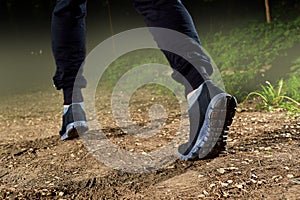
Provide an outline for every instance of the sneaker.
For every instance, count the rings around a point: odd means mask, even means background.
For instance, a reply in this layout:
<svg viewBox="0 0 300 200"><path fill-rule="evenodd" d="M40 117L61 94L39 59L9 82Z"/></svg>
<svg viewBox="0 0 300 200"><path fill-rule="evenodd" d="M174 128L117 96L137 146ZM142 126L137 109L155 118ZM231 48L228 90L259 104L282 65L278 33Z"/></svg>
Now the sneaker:
<svg viewBox="0 0 300 200"><path fill-rule="evenodd" d="M67 111L63 116L63 122L62 127L60 131L61 140L66 140L75 138L79 137L79 134L82 134L88 131L88 125L86 121L86 116L84 111L81 105L79 104L74 104L70 105Z"/></svg>
<svg viewBox="0 0 300 200"><path fill-rule="evenodd" d="M189 99L188 101L190 108L188 112L190 123L190 130L189 141L179 146L178 150L180 159L187 160L203 159L217 156L226 150L226 143L228 131L234 117L236 108L236 99L221 89L210 80L203 83Z"/></svg>

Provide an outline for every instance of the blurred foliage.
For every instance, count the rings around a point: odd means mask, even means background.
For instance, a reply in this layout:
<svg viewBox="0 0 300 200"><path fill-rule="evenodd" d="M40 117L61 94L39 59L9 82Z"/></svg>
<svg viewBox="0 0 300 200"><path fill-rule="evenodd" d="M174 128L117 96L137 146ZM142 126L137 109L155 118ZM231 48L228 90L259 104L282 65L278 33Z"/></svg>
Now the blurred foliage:
<svg viewBox="0 0 300 200"><path fill-rule="evenodd" d="M219 32L205 37L202 39L204 47L206 48L219 68L223 78L226 90L230 93L238 97L239 101L243 101L248 94L255 89L259 89L259 85L264 82L263 75L271 69L274 61L282 56L282 51L290 48L300 41L300 37L299 33L300 27L300 17L285 23L279 20L273 21L270 26L264 23L256 24L252 24L244 28L236 28L228 33ZM147 49L132 52L125 55L114 61L104 74L101 83L112 88L122 75L133 67L148 63L155 63L168 64L167 60L159 50ZM290 74L277 74L277 80L283 77L286 86L282 92L288 96L298 101L300 100L300 96L299 92L300 86L300 58L290 62ZM287 68L289 66L281 66Z"/></svg>
<svg viewBox="0 0 300 200"><path fill-rule="evenodd" d="M218 32L203 38L203 45L208 51L216 63L222 73L226 88L229 92L236 95L238 99L243 100L257 82L261 82L265 73L271 67L273 62L281 56L281 52L294 46L298 42L300 42L300 37L299 33L300 29L300 17L297 18L286 23L280 20L275 20L269 25L265 23L255 23L243 28L236 28L228 33ZM278 78L283 75L278 73ZM281 66L285 68L289 66Z"/></svg>
<svg viewBox="0 0 300 200"><path fill-rule="evenodd" d="M287 75L286 90L287 95L300 102L300 57L298 58L291 63L293 64L291 67L291 73L290 73Z"/></svg>

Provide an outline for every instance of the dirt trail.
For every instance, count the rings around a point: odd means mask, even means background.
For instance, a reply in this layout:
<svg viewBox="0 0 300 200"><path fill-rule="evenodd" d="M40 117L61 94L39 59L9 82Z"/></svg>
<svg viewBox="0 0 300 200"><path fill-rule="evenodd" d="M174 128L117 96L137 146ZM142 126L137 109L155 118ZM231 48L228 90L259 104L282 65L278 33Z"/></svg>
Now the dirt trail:
<svg viewBox="0 0 300 200"><path fill-rule="evenodd" d="M185 162L178 159L166 167L155 172L138 174L133 174L111 169L98 161L88 152L81 139L64 142L59 140L58 132L60 124L61 96L57 93L39 93L17 96L12 99L2 101L0 119L0 199L291 199L300 199L300 124L299 120L287 117L285 112L281 111L267 112L259 112L252 109L237 113L228 138L228 154L212 159L189 162ZM111 122L110 113L106 111L110 106L103 102L99 108L100 120L107 120L104 128L111 138L120 137L130 145L129 139ZM157 97L158 102L168 105L175 105L168 108L170 112L165 130L171 133L178 124L171 125L173 120L178 118L177 105L168 103L173 100L163 100ZM132 116L143 125L147 119L142 112ZM137 110L140 106L145 107L145 103L139 102ZM159 143L159 140L152 140L151 143ZM168 138L173 134L164 134Z"/></svg>

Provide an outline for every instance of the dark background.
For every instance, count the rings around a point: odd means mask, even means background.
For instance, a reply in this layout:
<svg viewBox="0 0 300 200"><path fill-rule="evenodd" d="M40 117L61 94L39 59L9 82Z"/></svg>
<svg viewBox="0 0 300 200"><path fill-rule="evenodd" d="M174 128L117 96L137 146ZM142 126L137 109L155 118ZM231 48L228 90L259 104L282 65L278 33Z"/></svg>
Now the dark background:
<svg viewBox="0 0 300 200"><path fill-rule="evenodd" d="M12 94L29 90L33 90L42 86L48 87L52 85L52 76L55 70L51 49L50 27L51 13L55 4L55 0L0 0L0 84L0 95ZM183 2L189 10L193 17L200 36L219 31L228 31L235 27L241 27L250 23L265 22L265 13L264 0L183 0ZM112 0L108 1L98 0L88 0L87 33L87 48L90 50L106 38L110 37L112 33L110 27L109 13L108 8L110 9L113 31L114 34L129 29L145 26L142 17L135 12L131 0ZM272 18L279 17L286 18L299 13L294 9L300 0L283 0L279 1L271 0L270 3Z"/></svg>

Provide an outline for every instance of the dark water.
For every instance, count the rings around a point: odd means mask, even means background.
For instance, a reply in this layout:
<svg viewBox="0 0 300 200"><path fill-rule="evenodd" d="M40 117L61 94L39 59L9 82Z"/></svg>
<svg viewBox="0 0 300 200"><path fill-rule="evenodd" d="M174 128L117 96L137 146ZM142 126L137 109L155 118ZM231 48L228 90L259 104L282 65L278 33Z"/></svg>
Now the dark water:
<svg viewBox="0 0 300 200"><path fill-rule="evenodd" d="M30 1L32 2L16 0L9 4L5 0L1 0L0 24L1 22L0 35L0 95L4 95L30 91L31 90L39 90L43 88L48 88L52 86L52 79L55 69L54 61L51 53L50 22L51 14L55 1ZM215 31L224 31L256 21L264 21L264 8L263 1L217 1L214 3L203 3L204 1L189 0L184 2L194 18L195 23L200 35L209 34ZM87 29L87 47L88 51L112 34L108 16L108 7L106 1L88 0L88 6ZM137 14L133 8L130 0L123 0L121 1L111 0L110 4L112 19L113 33L116 33L133 28L145 26L142 17Z"/></svg>

